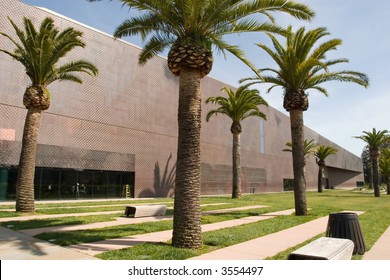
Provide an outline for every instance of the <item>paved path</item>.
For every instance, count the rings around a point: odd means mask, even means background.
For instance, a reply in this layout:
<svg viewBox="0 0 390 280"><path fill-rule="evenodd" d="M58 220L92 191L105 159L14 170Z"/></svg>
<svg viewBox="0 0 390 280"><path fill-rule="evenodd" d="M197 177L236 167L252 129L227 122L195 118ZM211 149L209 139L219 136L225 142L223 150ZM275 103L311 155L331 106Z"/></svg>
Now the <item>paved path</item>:
<svg viewBox="0 0 390 280"><path fill-rule="evenodd" d="M50 243L42 240L37 239L25 234L8 229L4 227L0 227L0 259L3 260L92 260L97 258L59 246Z"/></svg>
<svg viewBox="0 0 390 280"><path fill-rule="evenodd" d="M326 228L328 220L328 216L326 216L297 226L242 243L217 250L192 258L194 260L226 260L231 259L240 260L253 260L264 259L301 243L326 231ZM359 215L363 213L359 211L352 211Z"/></svg>
<svg viewBox="0 0 390 280"><path fill-rule="evenodd" d="M116 226L130 224L137 224L147 222L155 222L168 220L172 220L174 216L155 216L151 217L145 217L135 218L119 217L112 221L110 221L95 223L76 225L58 226L38 228L22 230L20 232L33 236L43 233L48 232L62 232L79 230L83 230ZM260 205L252 205L254 206L249 206L223 209L206 211L202 212L202 215L205 215L231 212L248 210L253 209L257 209L267 207ZM105 214L105 212L101 212L100 214ZM210 204L206 205L209 206Z"/></svg>
<svg viewBox="0 0 390 280"><path fill-rule="evenodd" d="M78 244L66 247L80 252L86 254L93 256L106 251L115 250L131 247L135 245L147 242L166 242L171 239L172 235L172 230L166 230L168 231L163 231L139 235L118 238L109 240L104 240L90 243ZM282 215L289 215L294 213L294 209L287 210L264 214L265 215L252 216L234 220L230 220L211 224L202 225L202 232L205 232L225 228L257 222L262 220L266 220L272 218Z"/></svg>
<svg viewBox="0 0 390 280"><path fill-rule="evenodd" d="M0 222L21 221L25 221L35 219L46 219L55 218L72 217L76 217L98 215L102 215L102 214L106 215L113 214L124 213L124 209L120 211L112 211L98 212L78 213L63 214L33 215L29 215L14 217L2 218L1 217Z"/></svg>
<svg viewBox="0 0 390 280"><path fill-rule="evenodd" d="M23 221L35 219L46 219L53 218L72 217L76 216L80 217L82 216L103 215L116 214L120 213L124 213L124 210L115 210L115 211L93 212L78 213L60 214L37 214L27 215L15 217L0 218L0 222L21 221ZM217 203L213 204L205 204L201 205L201 207L227 204L229 203ZM65 207L68 208L77 208L77 206L72 206L74 207ZM138 205L148 205L146 204L135 204ZM147 203L150 204L159 204L157 203ZM0 210L1 211L8 211L6 210ZM127 205L123 205L124 208ZM256 206L258 208L261 206ZM132 205L134 204L128 203ZM162 204L164 203L159 203Z"/></svg>
<svg viewBox="0 0 390 280"><path fill-rule="evenodd" d="M365 260L390 260L390 227L388 227L386 231L383 234L376 242L370 250L370 251L366 252L363 258Z"/></svg>
<svg viewBox="0 0 390 280"><path fill-rule="evenodd" d="M32 237L23 233L11 230L4 227L0 227L0 260L76 260L97 259L92 257L98 253L113 249L118 249L146 242L153 242L166 241L170 239L172 235L172 230L127 237L99 242L76 245L64 248ZM216 259L220 260L227 259L233 260L246 259L263 259L278 253L305 241L313 236L325 231L327 216L313 221L269 235L219 250L193 258L194 259ZM369 251L365 253L364 260L390 260L390 226ZM286 210L286 212L277 212L235 220L205 225L201 226L203 231L215 230L223 227L234 226L251 222L257 222L252 218L259 218L264 219L271 218L275 215L291 214L294 210ZM79 246L79 248L71 248L75 246Z"/></svg>

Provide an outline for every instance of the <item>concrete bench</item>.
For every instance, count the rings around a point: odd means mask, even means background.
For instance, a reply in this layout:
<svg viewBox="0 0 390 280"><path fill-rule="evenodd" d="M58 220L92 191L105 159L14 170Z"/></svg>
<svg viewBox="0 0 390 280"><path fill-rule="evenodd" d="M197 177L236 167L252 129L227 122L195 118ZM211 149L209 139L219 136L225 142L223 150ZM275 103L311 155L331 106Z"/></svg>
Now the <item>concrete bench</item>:
<svg viewBox="0 0 390 280"><path fill-rule="evenodd" d="M166 205L139 205L135 206L126 206L125 210L125 214L128 218L130 216L135 218L138 217L159 216L164 216L167 208Z"/></svg>
<svg viewBox="0 0 390 280"><path fill-rule="evenodd" d="M325 237L321 237L291 253L288 257L289 260L350 260L352 256L354 245L353 241L348 239L333 238Z"/></svg>

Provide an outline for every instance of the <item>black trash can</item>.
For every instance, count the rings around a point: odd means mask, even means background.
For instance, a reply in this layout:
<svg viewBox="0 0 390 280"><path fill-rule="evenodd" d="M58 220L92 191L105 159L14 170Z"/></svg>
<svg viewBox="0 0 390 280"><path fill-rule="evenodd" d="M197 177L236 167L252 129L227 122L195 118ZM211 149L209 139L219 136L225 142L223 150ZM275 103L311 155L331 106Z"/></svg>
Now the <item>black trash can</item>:
<svg viewBox="0 0 390 280"><path fill-rule="evenodd" d="M358 217L356 213L346 212L341 212L339 213L331 213L329 216L326 232L326 236L329 237L349 239L354 242L354 247L353 254L358 254L362 255L366 252L366 247L362 232L359 224Z"/></svg>

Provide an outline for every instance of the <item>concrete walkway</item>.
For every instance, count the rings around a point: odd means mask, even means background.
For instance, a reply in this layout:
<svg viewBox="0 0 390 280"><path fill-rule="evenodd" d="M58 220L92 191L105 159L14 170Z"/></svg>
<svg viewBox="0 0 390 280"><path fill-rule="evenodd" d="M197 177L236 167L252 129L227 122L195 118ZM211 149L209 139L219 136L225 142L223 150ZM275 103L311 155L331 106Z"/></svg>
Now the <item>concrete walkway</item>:
<svg viewBox="0 0 390 280"><path fill-rule="evenodd" d="M233 255L235 260L259 260L276 255L278 253L284 251L320 234L326 231L326 228L328 220L328 216L326 216L300 225L255 239L217 250L192 258L194 260L229 260ZM359 211L351 211L359 215L363 213Z"/></svg>
<svg viewBox="0 0 390 280"><path fill-rule="evenodd" d="M124 209L122 210L109 211L99 212L88 212L80 213L58 214L34 214L14 217L0 218L0 222L23 221L25 221L35 219L46 219L53 218L72 217L79 216L77 217L87 216L100 215L104 215L117 214L124 213ZM202 204L201 207L210 206L223 205L229 203L214 203L210 204ZM129 203L128 205L148 205L146 204L133 204ZM253 206L253 208L259 208L264 207L266 206ZM68 207L60 207L63 208L75 208L75 206L71 207L66 206ZM88 208L96 208L96 206L88 206L90 207L85 207ZM118 205L124 207L126 206L124 203L123 205ZM1 211L11 211L6 209L7 210L0 210ZM159 204L157 203L147 203L150 204ZM174 208L172 207L167 207L172 209ZM219 210L212 210L215 211L221 211ZM162 204L164 203L159 203ZM100 207L102 206L97 206ZM238 209L240 208L235 208ZM220 209L223 210L225 209ZM16 210L11 210L14 211Z"/></svg>
<svg viewBox="0 0 390 280"><path fill-rule="evenodd" d="M390 227L387 228L387 229L382 235L376 242L370 250L370 251L366 252L363 258L365 260L390 260Z"/></svg>
<svg viewBox="0 0 390 280"><path fill-rule="evenodd" d="M171 230L96 242L76 245L67 247L60 247L44 241L36 239L29 235L9 229L4 227L0 227L0 260L93 260L95 255L102 252L129 247L146 242L163 242L167 241L171 238L172 234ZM213 259L217 260L262 259L271 256L303 242L312 237L325 231L328 217L323 217L316 220L259 238L218 250L193 258L200 260L209 260ZM240 219L211 224L203 225L202 230L203 232L254 222L271 218L280 215L288 215L294 212L293 209L289 210L248 217ZM364 255L364 260L390 260L390 226L382 236L368 252ZM360 214L363 212L355 212Z"/></svg>
<svg viewBox="0 0 390 280"><path fill-rule="evenodd" d="M96 258L60 246L54 245L48 242L34 238L28 235L2 227L0 227L0 259L3 260L92 260Z"/></svg>
<svg viewBox="0 0 390 280"><path fill-rule="evenodd" d="M168 220L172 220L174 216L154 216L152 217L145 217L135 218L119 217L112 221L94 223L77 225L59 226L48 227L20 230L20 232L33 236L43 233L48 232L62 232L80 230L84 230L109 227L130 224L136 224L148 222L155 222ZM208 215L212 214L225 213L255 209L263 208L267 206L257 205L252 205L254 206L249 206L233 208L205 211L202 212L202 215ZM103 215L107 212L100 212L101 215ZM212 204L207 204L208 207Z"/></svg>
<svg viewBox="0 0 390 280"><path fill-rule="evenodd" d="M67 248L75 250L79 252L93 256L107 251L116 250L127 248L143 243L148 242L166 242L170 240L172 236L172 230L166 230L168 231L163 231L125 237L88 243L72 245L67 247ZM252 223L276 217L282 215L289 215L295 212L293 208L289 210L279 211L278 212L263 214L265 215L252 216L234 220L230 220L211 224L202 225L202 232L212 231L214 230L231 227Z"/></svg>

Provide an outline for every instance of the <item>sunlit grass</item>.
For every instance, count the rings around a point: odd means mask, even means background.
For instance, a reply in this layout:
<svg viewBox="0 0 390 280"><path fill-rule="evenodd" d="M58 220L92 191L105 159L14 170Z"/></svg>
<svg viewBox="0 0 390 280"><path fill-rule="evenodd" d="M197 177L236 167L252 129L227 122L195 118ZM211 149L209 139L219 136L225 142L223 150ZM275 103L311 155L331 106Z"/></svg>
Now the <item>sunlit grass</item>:
<svg viewBox="0 0 390 280"><path fill-rule="evenodd" d="M344 210L364 211L365 213L359 216L359 220L363 233L367 250L369 250L390 224L390 196L385 194L376 199L371 192L361 191L326 190L322 193L307 192L309 215L304 217L298 217L294 215L278 217L263 221L204 233L203 237L204 245L200 250L187 250L174 248L168 243L147 243L120 250L110 251L97 256L103 259L185 259L221 248L239 243L282 230L336 212ZM265 205L269 207L220 214L206 215L202 216L202 224L213 223L287 209L294 208L293 192L278 193L245 195L240 199L231 199L227 196L215 197L201 197L201 204L222 203L228 203L223 205L214 205L202 207L202 211L241 207L255 205ZM172 229L172 221L164 221L109 227L101 229L86 230L70 232L45 233L37 237L65 246L72 244L82 243L165 230ZM92 208L87 206L97 205L100 211L124 210L124 205L131 204L131 201L122 201L123 204L117 201L89 202L73 204L67 203L52 204L48 207L38 206L45 209L40 209L36 211L55 214L91 212ZM114 215L105 215L78 217L55 218L30 221L13 222L15 229L44 227L51 226L93 223L101 221L109 221L124 214ZM271 259L286 259L288 254L307 243L307 241L270 258ZM169 206L174 201L170 198L158 199L158 202L165 203ZM18 215L13 212L0 211L0 216L5 213L9 215ZM148 203L157 202L156 200L142 200L142 203ZM172 210L168 210L167 215L172 215ZM358 255L353 259L360 259Z"/></svg>

